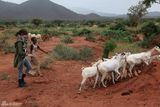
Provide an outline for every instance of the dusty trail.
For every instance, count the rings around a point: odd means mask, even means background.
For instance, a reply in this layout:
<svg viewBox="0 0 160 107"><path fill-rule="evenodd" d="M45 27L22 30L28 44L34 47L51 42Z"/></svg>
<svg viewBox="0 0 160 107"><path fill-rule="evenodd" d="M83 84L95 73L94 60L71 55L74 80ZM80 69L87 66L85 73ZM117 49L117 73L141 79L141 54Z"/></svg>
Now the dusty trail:
<svg viewBox="0 0 160 107"><path fill-rule="evenodd" d="M40 107L95 107L99 106L100 107L104 106L113 107L160 107L160 96L159 98L160 92L160 61L156 61L152 63L147 67L144 67L141 74L137 77L132 78L123 80L115 85L111 85L105 89L106 88L99 88L93 89L90 87L85 91L83 90L81 94L77 94L80 82L81 82L81 66L89 66L91 62L77 61L57 61L51 65L49 65L56 69L52 71L50 70L41 70L45 77L46 78L40 77L25 77L29 87L23 88L17 88L17 70L13 68L13 59L14 55L10 54L6 55L1 52L0 55L0 74L7 74L11 76L10 80L0 80L0 105L2 101L13 102L19 102L23 104L23 107L34 107L37 105ZM73 44L69 44L69 46L79 49L83 45L87 45L90 47L94 47L95 55L94 59L102 55L103 43L99 41L94 43L85 41L83 37L75 37L74 40L75 42ZM49 41L39 44L44 50L50 51L60 42L59 38L54 37ZM125 92L129 92L130 90L130 95L122 96L121 94ZM45 55L40 52L39 53L40 57Z"/></svg>

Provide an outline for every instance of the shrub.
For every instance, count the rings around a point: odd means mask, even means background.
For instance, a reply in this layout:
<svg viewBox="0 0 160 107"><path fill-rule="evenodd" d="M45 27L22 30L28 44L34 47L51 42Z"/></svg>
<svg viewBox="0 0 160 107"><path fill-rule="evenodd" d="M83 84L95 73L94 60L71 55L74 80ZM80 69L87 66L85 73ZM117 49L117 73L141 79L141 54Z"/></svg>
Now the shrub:
<svg viewBox="0 0 160 107"><path fill-rule="evenodd" d="M93 55L93 49L88 47L89 46L82 46L80 50L81 61L82 60L86 60L91 56Z"/></svg>
<svg viewBox="0 0 160 107"><path fill-rule="evenodd" d="M0 30L4 30L6 28L2 25L0 25Z"/></svg>
<svg viewBox="0 0 160 107"><path fill-rule="evenodd" d="M138 45L142 47L143 48L150 48L151 46L152 41L156 39L154 38L157 36L153 35L152 35L148 38L144 38L144 40L143 41L138 43Z"/></svg>
<svg viewBox="0 0 160 107"><path fill-rule="evenodd" d="M105 58L108 58L109 54L109 52L113 51L117 46L114 40L109 40L111 41L107 41L104 45L103 56L101 57Z"/></svg>
<svg viewBox="0 0 160 107"><path fill-rule="evenodd" d="M138 45L127 43L123 43L125 44L118 44L116 48L115 47L114 51L110 52L109 55L110 56L112 56L116 54L117 53L127 52L136 53L142 52L140 47Z"/></svg>
<svg viewBox="0 0 160 107"><path fill-rule="evenodd" d="M1 37L1 36L5 36L10 37L7 39L12 38L16 38L15 34L21 29L18 28L14 28L10 29L7 29L1 34L0 39Z"/></svg>
<svg viewBox="0 0 160 107"><path fill-rule="evenodd" d="M86 35L91 34L91 31L85 28L81 30L78 34L79 36L83 36Z"/></svg>
<svg viewBox="0 0 160 107"><path fill-rule="evenodd" d="M89 58L89 57L93 55L92 49L86 46L82 47L79 52L78 50L77 50L73 48L67 46L61 45L60 44L56 46L53 50L56 54L58 54L59 57L57 58L60 60L85 60Z"/></svg>
<svg viewBox="0 0 160 107"><path fill-rule="evenodd" d="M61 24L65 21L61 20L55 20L51 22L53 24L57 26L61 26Z"/></svg>
<svg viewBox="0 0 160 107"><path fill-rule="evenodd" d="M48 27L54 27L54 24L48 22L46 23L45 23L44 27L50 28Z"/></svg>
<svg viewBox="0 0 160 107"><path fill-rule="evenodd" d="M129 36L122 37L119 39L117 40L121 42L132 43L133 42L132 37L132 35L127 35Z"/></svg>
<svg viewBox="0 0 160 107"><path fill-rule="evenodd" d="M43 29L39 32L42 34L50 34L49 30L47 29Z"/></svg>
<svg viewBox="0 0 160 107"><path fill-rule="evenodd" d="M91 35L87 35L86 38L87 41L95 42L96 40L96 39L93 35L89 34Z"/></svg>
<svg viewBox="0 0 160 107"><path fill-rule="evenodd" d="M73 36L78 36L79 34L78 35L78 30L75 28L72 30Z"/></svg>
<svg viewBox="0 0 160 107"><path fill-rule="evenodd" d="M144 34L146 38L148 38L152 35L159 32L158 30L159 30L158 26L154 23L156 22L151 21L144 23L144 24L141 29L142 33Z"/></svg>
<svg viewBox="0 0 160 107"><path fill-rule="evenodd" d="M117 40L124 37L128 35L128 33L124 31L118 30L104 30L102 33L102 35L110 39L113 38L113 39L117 39Z"/></svg>
<svg viewBox="0 0 160 107"><path fill-rule="evenodd" d="M10 38L8 36L4 35L0 35L0 49L6 53L6 54L10 53L14 53L15 52L14 43L9 41L6 41Z"/></svg>
<svg viewBox="0 0 160 107"><path fill-rule="evenodd" d="M144 35L144 42L143 40L140 44L139 42L139 45L144 48L148 48L151 47L151 43L155 40L156 36L158 36L160 32L159 26L154 23L156 22L150 21L145 23L144 24L141 29L141 30Z"/></svg>
<svg viewBox="0 0 160 107"><path fill-rule="evenodd" d="M57 45L54 49L55 52L59 55L59 59L62 60L79 60L80 58L80 52L77 50L73 48L62 45L58 44L60 45Z"/></svg>
<svg viewBox="0 0 160 107"><path fill-rule="evenodd" d="M102 28L106 27L106 24L105 23L102 23L98 24L98 27L102 27Z"/></svg>
<svg viewBox="0 0 160 107"><path fill-rule="evenodd" d="M54 52L49 53L47 56L46 55L43 59L43 61L40 66L42 69L52 69L52 70L54 69L48 66L48 65L54 62L58 59L58 55Z"/></svg>
<svg viewBox="0 0 160 107"><path fill-rule="evenodd" d="M125 25L121 23L118 23L110 27L111 30L117 30L126 31L125 26Z"/></svg>
<svg viewBox="0 0 160 107"><path fill-rule="evenodd" d="M61 42L69 44L67 43L73 43L72 37L70 36L62 36L61 38Z"/></svg>
<svg viewBox="0 0 160 107"><path fill-rule="evenodd" d="M40 26L38 25L42 24L42 20L40 19L35 18L34 20L33 18L31 22L33 22L31 23L37 26Z"/></svg>

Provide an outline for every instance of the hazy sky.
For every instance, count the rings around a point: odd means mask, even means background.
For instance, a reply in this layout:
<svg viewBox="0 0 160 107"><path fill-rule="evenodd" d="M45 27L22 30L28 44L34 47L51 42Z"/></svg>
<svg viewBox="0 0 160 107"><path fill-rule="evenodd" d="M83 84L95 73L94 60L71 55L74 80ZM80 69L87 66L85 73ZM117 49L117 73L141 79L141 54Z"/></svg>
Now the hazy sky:
<svg viewBox="0 0 160 107"><path fill-rule="evenodd" d="M64 6L70 9L75 8L79 8L93 10L101 12L109 13L124 14L128 12L128 8L132 5L136 5L140 0L50 0L56 3ZM160 11L160 4L155 4L148 10L151 11ZM11 2L18 3L18 4L28 0L4 0L2 1L7 1Z"/></svg>

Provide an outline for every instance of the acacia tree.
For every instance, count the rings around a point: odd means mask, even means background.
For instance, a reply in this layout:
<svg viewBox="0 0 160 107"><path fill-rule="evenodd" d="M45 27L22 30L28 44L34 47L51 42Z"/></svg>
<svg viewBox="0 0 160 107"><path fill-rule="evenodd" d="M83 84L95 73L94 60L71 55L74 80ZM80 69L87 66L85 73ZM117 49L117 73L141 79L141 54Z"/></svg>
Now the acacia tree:
<svg viewBox="0 0 160 107"><path fill-rule="evenodd" d="M132 26L138 26L141 21L142 17L146 15L148 13L147 10L148 7L141 2L139 2L138 5L134 6L132 6L128 9L129 13L126 14L128 15Z"/></svg>
<svg viewBox="0 0 160 107"><path fill-rule="evenodd" d="M143 4L144 4L148 7L152 6L151 5L151 4L156 3L160 3L160 0L143 0Z"/></svg>

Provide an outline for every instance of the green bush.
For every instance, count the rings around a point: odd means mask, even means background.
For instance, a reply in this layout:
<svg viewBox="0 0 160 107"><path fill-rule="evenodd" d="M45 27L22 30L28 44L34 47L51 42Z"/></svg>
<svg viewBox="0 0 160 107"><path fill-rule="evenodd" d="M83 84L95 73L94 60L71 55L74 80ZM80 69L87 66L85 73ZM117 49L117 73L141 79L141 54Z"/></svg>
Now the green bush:
<svg viewBox="0 0 160 107"><path fill-rule="evenodd" d="M150 48L151 46L151 44L160 33L160 27L159 26L154 23L156 22L151 21L144 23L144 24L141 29L141 31L144 35L144 40L138 44L140 45L140 46L144 48Z"/></svg>
<svg viewBox="0 0 160 107"><path fill-rule="evenodd" d="M117 30L126 31L125 25L121 23L119 23L115 24L115 25L110 27L111 30Z"/></svg>
<svg viewBox="0 0 160 107"><path fill-rule="evenodd" d="M132 35L127 35L129 36L122 37L117 41L121 42L132 43L133 42L132 37Z"/></svg>
<svg viewBox="0 0 160 107"><path fill-rule="evenodd" d="M151 42L152 44L153 40L155 40L156 35L152 35L148 38L144 38L144 40L143 41L138 43L138 45L142 47L143 48L150 48L151 46Z"/></svg>
<svg viewBox="0 0 160 107"><path fill-rule="evenodd" d="M104 30L102 33L102 35L110 39L112 38L117 40L121 38L126 37L128 34L129 33L124 31L118 30Z"/></svg>
<svg viewBox="0 0 160 107"><path fill-rule="evenodd" d="M81 61L82 60L86 60L91 56L93 55L93 49L88 47L89 46L82 46L80 50Z"/></svg>
<svg viewBox="0 0 160 107"><path fill-rule="evenodd" d="M41 34L50 34L50 31L47 29L42 29L41 32Z"/></svg>
<svg viewBox="0 0 160 107"><path fill-rule="evenodd" d="M4 30L5 29L4 25L0 25L0 30Z"/></svg>
<svg viewBox="0 0 160 107"><path fill-rule="evenodd" d="M40 19L35 18L34 20L33 18L31 22L33 22L31 23L37 26L40 26L38 25L42 24L43 21Z"/></svg>
<svg viewBox="0 0 160 107"><path fill-rule="evenodd" d="M86 35L91 34L91 31L85 28L81 30L78 34L79 36L83 36Z"/></svg>
<svg viewBox="0 0 160 107"><path fill-rule="evenodd" d="M2 36L6 36L10 38L16 38L15 34L21 29L17 28L11 28L13 29L8 29L4 31L1 35ZM0 38L1 38L1 37L0 36Z"/></svg>
<svg viewBox="0 0 160 107"><path fill-rule="evenodd" d="M140 47L136 44L124 43L122 44L118 44L116 48L115 47L114 51L110 52L109 55L110 57L116 54L116 53L129 52L134 53L138 53L142 52L141 47Z"/></svg>
<svg viewBox="0 0 160 107"><path fill-rule="evenodd" d="M10 53L14 53L15 52L14 43L9 41L9 37L10 39L9 35L2 35L4 34L0 35L0 50L4 51L6 54Z"/></svg>
<svg viewBox="0 0 160 107"><path fill-rule="evenodd" d="M87 41L95 42L96 40L96 39L93 35L89 34L91 35L87 35L86 38Z"/></svg>
<svg viewBox="0 0 160 107"><path fill-rule="evenodd" d="M46 56L44 57L42 62L40 66L42 69L48 69L51 70L49 69L53 70L54 69L48 66L48 65L54 62L58 59L58 55L54 52L53 51L51 52Z"/></svg>
<svg viewBox="0 0 160 107"><path fill-rule="evenodd" d="M15 52L14 43L4 40L0 40L0 49L6 53L4 54L13 53Z"/></svg>
<svg viewBox="0 0 160 107"><path fill-rule="evenodd" d="M77 33L79 33L77 29L75 28L72 30L73 36L78 36L79 34Z"/></svg>
<svg viewBox="0 0 160 107"><path fill-rule="evenodd" d="M107 26L106 25L105 23L102 23L98 24L98 28L99 27L103 28Z"/></svg>
<svg viewBox="0 0 160 107"><path fill-rule="evenodd" d="M80 58L80 52L77 50L73 48L67 46L61 45L60 44L58 45L54 48L54 51L59 55L59 59L62 60L79 60Z"/></svg>
<svg viewBox="0 0 160 107"><path fill-rule="evenodd" d="M144 34L146 38L149 38L150 36L159 32L159 27L154 23L156 22L151 21L144 23L144 24L141 29L142 33Z"/></svg>
<svg viewBox="0 0 160 107"><path fill-rule="evenodd" d="M57 59L62 60L85 60L89 58L89 57L93 55L92 53L93 53L91 48L89 48L86 46L82 47L79 52L78 50L77 50L73 48L67 46L61 45L60 44L56 46L53 50L57 55L58 53L59 58Z"/></svg>
<svg viewBox="0 0 160 107"><path fill-rule="evenodd" d="M113 51L117 46L114 40L109 40L111 41L107 41L104 45L103 56L101 57L105 58L108 58L109 54L109 52Z"/></svg>
<svg viewBox="0 0 160 107"><path fill-rule="evenodd" d="M61 42L69 44L67 43L73 43L72 37L70 36L62 36L61 38Z"/></svg>

